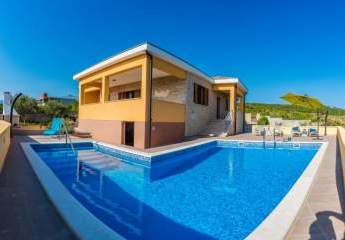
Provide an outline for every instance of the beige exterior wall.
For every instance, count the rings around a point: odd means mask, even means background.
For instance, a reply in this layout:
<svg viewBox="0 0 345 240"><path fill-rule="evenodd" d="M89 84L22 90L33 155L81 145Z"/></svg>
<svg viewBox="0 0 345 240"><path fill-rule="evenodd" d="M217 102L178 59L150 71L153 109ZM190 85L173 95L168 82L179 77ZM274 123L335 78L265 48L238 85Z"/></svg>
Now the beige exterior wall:
<svg viewBox="0 0 345 240"><path fill-rule="evenodd" d="M86 104L99 103L101 99L100 100L101 95L100 90L95 90L97 91L92 91L85 93L84 94L84 103Z"/></svg>
<svg viewBox="0 0 345 240"><path fill-rule="evenodd" d="M10 124L7 122L0 120L0 174L5 160L10 144Z"/></svg>
<svg viewBox="0 0 345 240"><path fill-rule="evenodd" d="M185 113L186 109L185 104L173 103L173 102L158 100L154 99L152 102L152 122L169 122L174 123L172 122L184 123L185 121Z"/></svg>
<svg viewBox="0 0 345 240"><path fill-rule="evenodd" d="M117 144L121 144L122 132L122 122L117 120L104 120L84 119L80 119L79 122L79 128L83 129L91 133L94 140L103 141L109 143Z"/></svg>
<svg viewBox="0 0 345 240"><path fill-rule="evenodd" d="M185 136L191 136L199 134L204 130L208 122L212 119L216 119L216 94L212 89L212 85L208 81L194 75L188 72L187 79L187 91L186 110ZM208 106L193 103L193 95L194 89L193 84L196 83L208 89L209 89L209 102Z"/></svg>
<svg viewBox="0 0 345 240"><path fill-rule="evenodd" d="M127 100L115 101L111 102L107 102L103 104L86 104L79 108L79 119L103 120L136 121L145 121L144 114L146 109L142 105L142 99L129 99Z"/></svg>
<svg viewBox="0 0 345 240"><path fill-rule="evenodd" d="M123 144L123 129L122 127L123 121L113 120L103 120L83 119L79 119L79 126L80 128L88 131L92 134L92 138L96 140L113 144ZM134 146L138 148L145 148L145 133L148 129L148 125L144 122L140 121L134 121Z"/></svg>
<svg viewBox="0 0 345 240"><path fill-rule="evenodd" d="M186 100L187 96L187 83L186 79L177 78L176 76L166 76L168 77L154 78L152 84L152 117L151 140L151 147L156 147L162 145L170 144L180 142L184 139L185 133Z"/></svg>

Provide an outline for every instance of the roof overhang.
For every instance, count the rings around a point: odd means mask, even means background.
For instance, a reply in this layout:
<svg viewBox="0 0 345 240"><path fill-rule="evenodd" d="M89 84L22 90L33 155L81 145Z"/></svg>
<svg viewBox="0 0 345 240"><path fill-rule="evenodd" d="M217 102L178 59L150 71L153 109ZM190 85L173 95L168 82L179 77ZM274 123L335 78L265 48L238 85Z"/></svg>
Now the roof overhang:
<svg viewBox="0 0 345 240"><path fill-rule="evenodd" d="M147 53L155 57L157 57L174 65L188 72L190 72L209 81L212 84L235 83L239 84L247 93L247 90L243 84L242 85L238 78L216 79L213 78L204 73L192 65L178 57L158 47L148 43L144 43L135 47L118 54L94 65L73 76L73 79L78 80L86 76L103 69L119 62Z"/></svg>
<svg viewBox="0 0 345 240"><path fill-rule="evenodd" d="M244 93L247 93L247 89L243 83L241 82L239 78L234 78L228 77L230 78L219 78L221 79L214 78L214 84L236 84L242 89Z"/></svg>

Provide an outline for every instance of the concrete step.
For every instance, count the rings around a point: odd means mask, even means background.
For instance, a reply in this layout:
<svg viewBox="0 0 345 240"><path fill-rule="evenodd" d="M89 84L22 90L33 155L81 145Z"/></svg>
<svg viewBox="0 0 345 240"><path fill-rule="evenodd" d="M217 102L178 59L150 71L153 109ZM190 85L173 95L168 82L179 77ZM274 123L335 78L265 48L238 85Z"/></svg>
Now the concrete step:
<svg viewBox="0 0 345 240"><path fill-rule="evenodd" d="M218 136L223 137L227 136L227 131L229 124L229 122L225 120L211 120L206 126L204 131L202 131L201 135L208 136Z"/></svg>
<svg viewBox="0 0 345 240"><path fill-rule="evenodd" d="M121 164L121 160L120 160L115 157L105 154L92 150L86 150L78 154L78 160L83 164L94 169L101 171L107 170L114 169L118 168Z"/></svg>

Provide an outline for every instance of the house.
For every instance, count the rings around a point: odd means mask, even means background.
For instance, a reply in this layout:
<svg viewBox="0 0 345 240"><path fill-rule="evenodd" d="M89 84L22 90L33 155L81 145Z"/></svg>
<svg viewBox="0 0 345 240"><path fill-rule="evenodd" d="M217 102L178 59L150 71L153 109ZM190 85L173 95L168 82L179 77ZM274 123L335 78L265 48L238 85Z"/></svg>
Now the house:
<svg viewBox="0 0 345 240"><path fill-rule="evenodd" d="M49 96L48 93L43 93L41 97L36 100L38 105L41 106L45 105L49 100L58 101L68 105L72 104L77 102L77 100L76 96L70 95L63 97L59 97Z"/></svg>
<svg viewBox="0 0 345 240"><path fill-rule="evenodd" d="M182 141L185 137L203 134L207 135L213 133L217 136L221 133L231 135L243 132L244 126L244 109L247 90L238 78L222 77L210 77L189 63L174 55L152 44L146 43L130 49L96 64L77 74L73 78L79 81L79 128L90 132L95 139L115 144L124 144L143 149Z"/></svg>

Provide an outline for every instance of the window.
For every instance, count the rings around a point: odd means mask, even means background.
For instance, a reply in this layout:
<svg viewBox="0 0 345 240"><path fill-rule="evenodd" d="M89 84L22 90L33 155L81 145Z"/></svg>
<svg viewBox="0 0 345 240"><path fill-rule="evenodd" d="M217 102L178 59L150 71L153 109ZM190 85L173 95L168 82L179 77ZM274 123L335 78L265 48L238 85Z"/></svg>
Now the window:
<svg viewBox="0 0 345 240"><path fill-rule="evenodd" d="M208 104L208 89L195 83L194 84L194 97L193 99L194 103L203 105L207 106Z"/></svg>
<svg viewBox="0 0 345 240"><path fill-rule="evenodd" d="M118 95L118 99L121 100L126 99L139 98L141 93L140 89L136 90L129 91L119 92Z"/></svg>

